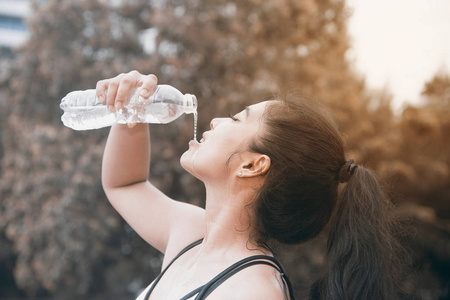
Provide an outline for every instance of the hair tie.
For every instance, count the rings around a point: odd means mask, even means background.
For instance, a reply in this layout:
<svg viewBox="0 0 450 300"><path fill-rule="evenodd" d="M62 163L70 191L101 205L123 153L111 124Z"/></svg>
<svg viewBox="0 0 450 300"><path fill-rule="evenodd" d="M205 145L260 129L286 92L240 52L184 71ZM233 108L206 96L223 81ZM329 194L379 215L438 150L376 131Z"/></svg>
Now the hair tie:
<svg viewBox="0 0 450 300"><path fill-rule="evenodd" d="M355 170L358 166L355 164L353 159L351 159L347 161L341 168L338 175L338 181L342 183L347 182L349 181Z"/></svg>

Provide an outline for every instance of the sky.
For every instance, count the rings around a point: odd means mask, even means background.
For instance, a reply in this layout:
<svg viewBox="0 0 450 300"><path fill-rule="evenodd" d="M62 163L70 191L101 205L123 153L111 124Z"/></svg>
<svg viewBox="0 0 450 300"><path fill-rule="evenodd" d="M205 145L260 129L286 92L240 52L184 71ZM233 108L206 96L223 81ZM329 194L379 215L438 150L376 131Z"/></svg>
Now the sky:
<svg viewBox="0 0 450 300"><path fill-rule="evenodd" d="M353 49L349 53L350 60L354 62L356 70L365 77L368 88L379 89L387 88L393 96L392 106L395 112L401 111L405 103L420 104L420 94L424 87L424 83L428 81L439 71L450 73L450 0L347 0L347 4L352 12L349 22L349 32Z"/></svg>

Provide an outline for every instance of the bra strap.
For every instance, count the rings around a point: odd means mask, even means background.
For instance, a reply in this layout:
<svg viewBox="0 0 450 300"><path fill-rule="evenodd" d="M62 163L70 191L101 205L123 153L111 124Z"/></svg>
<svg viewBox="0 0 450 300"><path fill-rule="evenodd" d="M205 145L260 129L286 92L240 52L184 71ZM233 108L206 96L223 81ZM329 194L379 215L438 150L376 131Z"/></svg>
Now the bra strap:
<svg viewBox="0 0 450 300"><path fill-rule="evenodd" d="M180 300L187 300L195 295L201 291L204 287L204 285L201 286L189 293L184 296L185 297L180 298Z"/></svg>
<svg viewBox="0 0 450 300"><path fill-rule="evenodd" d="M178 253L178 255L174 258L172 260L166 267L156 278L153 283L151 287L146 294L144 298L144 300L148 299L151 293L154 289L156 285L167 270L179 257L189 250L198 245L202 243L203 239L204 238L201 239L196 241L186 247Z"/></svg>
<svg viewBox="0 0 450 300"><path fill-rule="evenodd" d="M289 292L289 300L295 300L291 284L282 267L280 263L274 258L270 256L262 255L256 255L244 259L232 265L212 279L211 281L204 285L202 289L194 300L199 300L204 299L221 284L230 277L240 271L244 269L253 265L259 264L263 264L271 266L275 268L280 274L283 281L283 287L286 297ZM267 260L271 261L272 263L268 262ZM287 292L286 285L288 290Z"/></svg>

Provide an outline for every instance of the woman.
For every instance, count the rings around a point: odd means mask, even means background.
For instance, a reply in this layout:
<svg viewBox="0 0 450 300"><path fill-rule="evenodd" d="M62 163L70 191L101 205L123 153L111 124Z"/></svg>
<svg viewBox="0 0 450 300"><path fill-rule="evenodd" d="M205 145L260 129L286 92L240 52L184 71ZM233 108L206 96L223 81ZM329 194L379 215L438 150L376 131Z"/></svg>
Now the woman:
<svg viewBox="0 0 450 300"><path fill-rule="evenodd" d="M163 273L137 299L293 299L289 281L270 251L269 245L274 242L290 244L302 243L318 235L331 220L327 259L323 273L310 290L311 299L394 299L394 286L390 277L391 272L392 242L385 212L387 203L376 179L370 171L345 158L341 138L328 114L314 102L289 98L264 102L250 106L233 117L212 119L211 130L204 133L200 142L190 141L189 148L181 157L181 166L206 185L206 209L172 200L157 189L147 179L150 160L149 125L114 125L109 135L103 159L102 180L104 189L111 203L140 236L164 254ZM158 83L155 75L144 75L134 71L97 83L97 95L100 101L105 101L111 111L122 108L130 87L141 86L141 96L148 97ZM340 183L346 183L341 190Z"/></svg>

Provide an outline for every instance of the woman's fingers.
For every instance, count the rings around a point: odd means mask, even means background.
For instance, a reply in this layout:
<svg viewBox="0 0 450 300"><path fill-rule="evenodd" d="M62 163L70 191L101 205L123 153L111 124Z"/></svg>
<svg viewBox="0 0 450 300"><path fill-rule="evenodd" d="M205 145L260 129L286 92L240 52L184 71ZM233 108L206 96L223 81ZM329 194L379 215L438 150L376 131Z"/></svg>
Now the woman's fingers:
<svg viewBox="0 0 450 300"><path fill-rule="evenodd" d="M149 98L151 94L152 94L157 84L158 80L156 76L152 74L148 75L140 75L139 79L138 84L141 88L139 95L141 97L145 99ZM134 123L131 123L127 124L130 129L135 127L138 124Z"/></svg>
<svg viewBox="0 0 450 300"><path fill-rule="evenodd" d="M142 84L141 85L141 90L139 95L143 98L146 99L150 97L150 95L152 95L155 88L158 82L158 81L157 77L153 74L149 74L151 75L142 76L141 79Z"/></svg>
<svg viewBox="0 0 450 300"><path fill-rule="evenodd" d="M130 90L139 86L139 82L142 75L139 72L135 71L131 71L121 78L118 86L115 98L115 109L117 110L122 109L130 94Z"/></svg>
<svg viewBox="0 0 450 300"><path fill-rule="evenodd" d="M96 89L96 94L97 98L101 103L105 102L106 98L106 91L108 87L109 81L109 79L104 79L106 80L101 80L97 82Z"/></svg>
<svg viewBox="0 0 450 300"><path fill-rule="evenodd" d="M108 88L107 89L106 104L109 111L112 112L116 110L115 107L116 98L117 92L119 88L120 83L123 77L125 77L125 74L121 74L109 80Z"/></svg>
<svg viewBox="0 0 450 300"><path fill-rule="evenodd" d="M157 84L158 80L156 76L152 74L148 75L143 75L136 71L132 71L126 74L122 74L110 79L101 80L97 83L96 90L96 95L100 102L106 102L108 110L112 112L119 109L123 108L126 103L128 97L131 89L138 87L141 87L140 96L146 99L152 94Z"/></svg>

